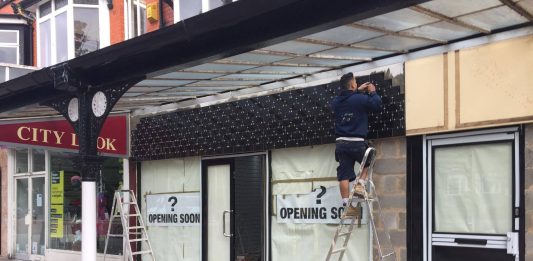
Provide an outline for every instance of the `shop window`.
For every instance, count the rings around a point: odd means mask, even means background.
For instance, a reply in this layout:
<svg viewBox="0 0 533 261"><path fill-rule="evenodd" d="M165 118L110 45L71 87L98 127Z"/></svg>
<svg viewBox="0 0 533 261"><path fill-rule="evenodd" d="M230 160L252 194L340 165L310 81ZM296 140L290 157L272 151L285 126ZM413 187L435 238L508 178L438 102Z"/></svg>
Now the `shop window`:
<svg viewBox="0 0 533 261"><path fill-rule="evenodd" d="M28 150L26 149L15 149L15 158L16 162L15 163L15 167L16 173L28 173Z"/></svg>
<svg viewBox="0 0 533 261"><path fill-rule="evenodd" d="M40 172L45 171L45 151L40 149L33 149L32 152L32 171L35 172Z"/></svg>
<svg viewBox="0 0 533 261"><path fill-rule="evenodd" d="M146 4L144 0L125 0L125 17L127 22L125 32L126 30L126 38L129 39L139 36L147 32L146 25Z"/></svg>
<svg viewBox="0 0 533 261"><path fill-rule="evenodd" d="M512 145L511 142L442 147L435 148L434 155L435 217L434 232L453 233L460 233L505 234L512 229L512 218L510 214L512 210L512 178L513 172Z"/></svg>
<svg viewBox="0 0 533 261"><path fill-rule="evenodd" d="M109 29L99 23L100 13L100 8L98 0L53 0L41 4L38 9L37 19L38 29L38 64L42 67L53 65L88 53L96 50L102 47L99 34L103 34Z"/></svg>
<svg viewBox="0 0 533 261"><path fill-rule="evenodd" d="M439 134L426 136L425 154L427 158L423 180L424 201L428 204L423 204L424 235L427 241L424 245L424 251L431 260L466 260L474 255L481 260L513 260L512 254L514 250L508 246L520 246L521 214L523 210L519 195L521 181L520 164L520 127L508 127L503 128L444 134Z"/></svg>
<svg viewBox="0 0 533 261"><path fill-rule="evenodd" d="M19 64L19 32L15 30L0 30L0 63Z"/></svg>
<svg viewBox="0 0 533 261"><path fill-rule="evenodd" d="M82 222L81 215L82 208L81 201L81 178L79 173L73 164L77 154L51 152L50 160L51 164L50 175L50 197L49 248L54 249L76 251L81 251L81 236L82 230L81 226ZM121 162L115 158L107 158L104 163L102 172L97 181L97 247L98 253L103 253L112 206L114 191L121 188L123 179ZM110 238L107 254L123 254L123 249L122 238ZM113 231L114 234L119 234L123 231Z"/></svg>

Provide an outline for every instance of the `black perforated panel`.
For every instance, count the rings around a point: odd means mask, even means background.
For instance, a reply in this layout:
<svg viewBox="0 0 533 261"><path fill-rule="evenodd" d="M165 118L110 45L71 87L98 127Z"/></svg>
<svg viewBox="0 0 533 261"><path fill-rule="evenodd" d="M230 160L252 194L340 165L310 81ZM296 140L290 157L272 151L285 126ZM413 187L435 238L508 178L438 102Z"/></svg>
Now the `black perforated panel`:
<svg viewBox="0 0 533 261"><path fill-rule="evenodd" d="M334 117L329 104L339 90L338 82L328 84L216 105L195 109L185 110L141 119L136 129L132 134L132 156L139 160L151 160L202 155L215 155L262 151L272 149L334 143ZM405 135L404 104L404 95L400 93L400 88L392 86L392 80L385 80L382 73L357 78L359 83L372 81L376 83L383 102L382 112L371 114L369 124L370 131L369 136L370 139Z"/></svg>

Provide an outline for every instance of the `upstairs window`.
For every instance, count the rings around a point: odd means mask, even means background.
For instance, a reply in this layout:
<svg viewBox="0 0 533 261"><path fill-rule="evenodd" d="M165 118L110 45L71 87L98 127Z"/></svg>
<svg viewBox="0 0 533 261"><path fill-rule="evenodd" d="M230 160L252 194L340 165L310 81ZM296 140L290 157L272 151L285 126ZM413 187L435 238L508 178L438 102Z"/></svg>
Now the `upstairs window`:
<svg viewBox="0 0 533 261"><path fill-rule="evenodd" d="M131 38L139 36L147 32L146 25L146 19L147 21L146 12L146 4L144 0L125 0L125 11L126 29L125 31L126 35L126 39L131 39Z"/></svg>
<svg viewBox="0 0 533 261"><path fill-rule="evenodd" d="M174 0L174 21L177 22L200 14L208 11L236 1L238 0Z"/></svg>
<svg viewBox="0 0 533 261"><path fill-rule="evenodd" d="M19 48L20 50L19 41L19 30L0 30L0 63L19 64Z"/></svg>
<svg viewBox="0 0 533 261"><path fill-rule="evenodd" d="M100 40L102 32L109 30L100 25L100 6L98 0L52 0L41 4L38 8L37 12L38 36L38 64L42 67L53 65L88 53L94 51L103 47Z"/></svg>

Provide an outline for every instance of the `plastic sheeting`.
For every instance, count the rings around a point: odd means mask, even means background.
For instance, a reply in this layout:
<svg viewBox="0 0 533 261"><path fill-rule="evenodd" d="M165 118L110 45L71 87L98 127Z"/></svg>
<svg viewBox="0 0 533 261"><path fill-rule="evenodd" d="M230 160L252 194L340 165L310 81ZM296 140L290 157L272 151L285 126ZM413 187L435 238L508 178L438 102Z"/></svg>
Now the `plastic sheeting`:
<svg viewBox="0 0 533 261"><path fill-rule="evenodd" d="M141 195L148 193L183 192L196 191L200 191L201 185L201 178L200 157L192 157L190 158L165 160L157 161L148 161L142 163L141 188ZM148 234L157 260L195 261L200 260L201 254L201 226L193 227L148 227ZM145 201L143 196L142 211L144 217L146 217Z"/></svg>
<svg viewBox="0 0 533 261"><path fill-rule="evenodd" d="M513 172L512 143L502 143L435 148L435 232L505 234L512 230L512 178Z"/></svg>
<svg viewBox="0 0 533 261"><path fill-rule="evenodd" d="M338 164L335 160L334 153L335 148L334 144L276 150L272 151L272 178L273 182L272 189L274 195L304 194L310 192L313 187L324 186L330 186L336 184L336 168ZM277 223L276 217L272 217L271 234L272 260L281 261L304 260L315 261L321 261L325 259L333 238L337 225L317 224L303 224ZM344 260L371 260L369 257L370 241L368 225L362 225L361 229L357 227L351 237ZM333 181L319 181L329 177ZM291 181L288 183L277 183L281 181ZM271 208L276 209L275 204ZM313 180L317 178L321 180Z"/></svg>

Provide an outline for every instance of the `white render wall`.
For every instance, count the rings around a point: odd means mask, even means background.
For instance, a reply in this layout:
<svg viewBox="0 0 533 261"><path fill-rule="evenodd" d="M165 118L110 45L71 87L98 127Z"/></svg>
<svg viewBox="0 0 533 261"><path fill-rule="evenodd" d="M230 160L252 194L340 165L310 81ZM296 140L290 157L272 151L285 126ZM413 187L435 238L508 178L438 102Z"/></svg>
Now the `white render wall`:
<svg viewBox="0 0 533 261"><path fill-rule="evenodd" d="M200 191L201 187L201 157L190 157L188 158L163 160L142 162L141 173L141 193L137 196L142 199L142 208L143 218L146 218L146 206L145 195L148 193L158 193L187 192ZM201 226L194 227L148 227L148 234L157 260L192 261L201 260Z"/></svg>

